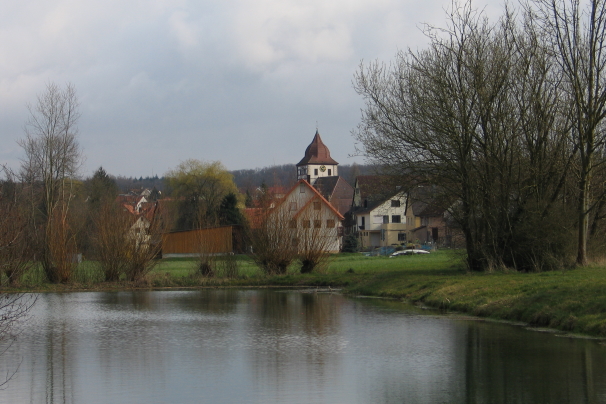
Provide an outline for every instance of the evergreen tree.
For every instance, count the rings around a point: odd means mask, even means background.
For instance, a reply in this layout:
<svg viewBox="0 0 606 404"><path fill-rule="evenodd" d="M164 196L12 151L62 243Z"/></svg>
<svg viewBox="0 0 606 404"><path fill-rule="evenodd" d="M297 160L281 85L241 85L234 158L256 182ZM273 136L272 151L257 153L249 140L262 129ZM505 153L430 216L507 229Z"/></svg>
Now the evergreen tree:
<svg viewBox="0 0 606 404"><path fill-rule="evenodd" d="M238 225L243 224L244 218L240 210L237 206L238 202L236 194L230 192L225 196L221 202L219 209L219 217L221 225Z"/></svg>

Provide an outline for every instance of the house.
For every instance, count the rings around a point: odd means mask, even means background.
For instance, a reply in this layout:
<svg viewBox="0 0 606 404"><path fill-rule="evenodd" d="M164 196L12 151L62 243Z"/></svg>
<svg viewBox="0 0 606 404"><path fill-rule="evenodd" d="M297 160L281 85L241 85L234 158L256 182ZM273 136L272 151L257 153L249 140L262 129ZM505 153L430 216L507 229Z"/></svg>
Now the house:
<svg viewBox="0 0 606 404"><path fill-rule="evenodd" d="M406 193L396 186L390 183L389 177L368 175L370 176L358 176L355 181L352 208L353 222L359 238L361 248L367 249L405 243L407 239L406 210L408 199Z"/></svg>
<svg viewBox="0 0 606 404"><path fill-rule="evenodd" d="M342 222L344 218L335 207L324 198L321 193L304 179L300 179L297 184L278 201L265 209L259 208L246 210L252 229L264 226L281 231L273 231L280 237L289 237L293 247L299 246L313 239L322 241L316 245L321 245L323 250L330 252L339 252L342 244Z"/></svg>
<svg viewBox="0 0 606 404"><path fill-rule="evenodd" d="M408 238L410 242L424 244L431 244L438 243L445 236L446 228L446 224L444 220L444 214L445 210L425 201L413 201L408 208L406 214L407 228Z"/></svg>
<svg viewBox="0 0 606 404"><path fill-rule="evenodd" d="M126 194L122 194L117 196L116 201L119 204L125 207L130 212L134 214L142 213L141 212L143 204L149 203L145 196L139 195Z"/></svg>
<svg viewBox="0 0 606 404"><path fill-rule="evenodd" d="M407 234L409 242L423 244L454 248L458 246L463 246L464 242L464 238L461 232L453 224L449 218L448 211L430 195L421 186L411 192L410 197L410 202L406 212Z"/></svg>

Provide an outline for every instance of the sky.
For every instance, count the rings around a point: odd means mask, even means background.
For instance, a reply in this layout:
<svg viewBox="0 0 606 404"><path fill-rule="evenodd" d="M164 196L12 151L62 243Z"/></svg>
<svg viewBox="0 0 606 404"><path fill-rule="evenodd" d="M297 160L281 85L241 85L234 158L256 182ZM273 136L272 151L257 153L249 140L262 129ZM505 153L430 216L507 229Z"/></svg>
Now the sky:
<svg viewBox="0 0 606 404"><path fill-rule="evenodd" d="M187 158L222 162L229 170L246 169L297 163L318 129L333 158L341 164L364 163L364 158L356 155L352 131L359 122L364 100L353 90L352 79L361 62L392 60L399 50L423 48L427 42L422 30L424 24L444 27L450 0L164 0L0 0L0 159L0 163L17 169L24 154L17 141L23 138L29 108L49 83L74 84L80 101L79 140L85 159L80 175L88 177L101 165L111 175L134 176L160 176ZM473 3L490 17L499 15L502 9L500 1L480 0Z"/></svg>

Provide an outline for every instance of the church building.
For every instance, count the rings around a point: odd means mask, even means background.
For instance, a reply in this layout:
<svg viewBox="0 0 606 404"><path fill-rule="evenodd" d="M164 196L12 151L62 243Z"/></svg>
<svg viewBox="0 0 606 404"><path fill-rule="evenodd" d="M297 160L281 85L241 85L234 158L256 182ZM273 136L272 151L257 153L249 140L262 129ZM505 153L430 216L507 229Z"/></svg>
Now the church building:
<svg viewBox="0 0 606 404"><path fill-rule="evenodd" d="M354 193L353 187L343 178L338 175L338 163L330 156L330 152L328 148L323 142L317 129L315 135L305 152L305 155L297 165L297 179L306 181L312 186L343 216L350 210Z"/></svg>

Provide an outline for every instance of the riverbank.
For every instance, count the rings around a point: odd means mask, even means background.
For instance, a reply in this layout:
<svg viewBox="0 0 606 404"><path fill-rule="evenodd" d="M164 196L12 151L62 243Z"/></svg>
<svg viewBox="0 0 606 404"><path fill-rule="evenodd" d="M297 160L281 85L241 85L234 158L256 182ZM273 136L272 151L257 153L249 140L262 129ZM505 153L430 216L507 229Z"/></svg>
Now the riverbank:
<svg viewBox="0 0 606 404"><path fill-rule="evenodd" d="M153 272L143 281L136 283L75 282L67 285L53 285L44 283L24 285L20 291L53 292L91 290L116 290L217 287L324 287L341 288L344 293L401 299L431 307L494 319L521 322L538 327L547 327L567 332L606 337L606 268L597 265L563 271L540 273L470 273L465 271L461 254L449 251L439 251L428 255L389 257L365 257L358 254L339 254L333 258L323 273L313 274L297 274L294 267L288 274L280 276L263 276L245 256L239 259L240 275L236 278L205 278L194 274L195 261L186 259L163 260Z"/></svg>

